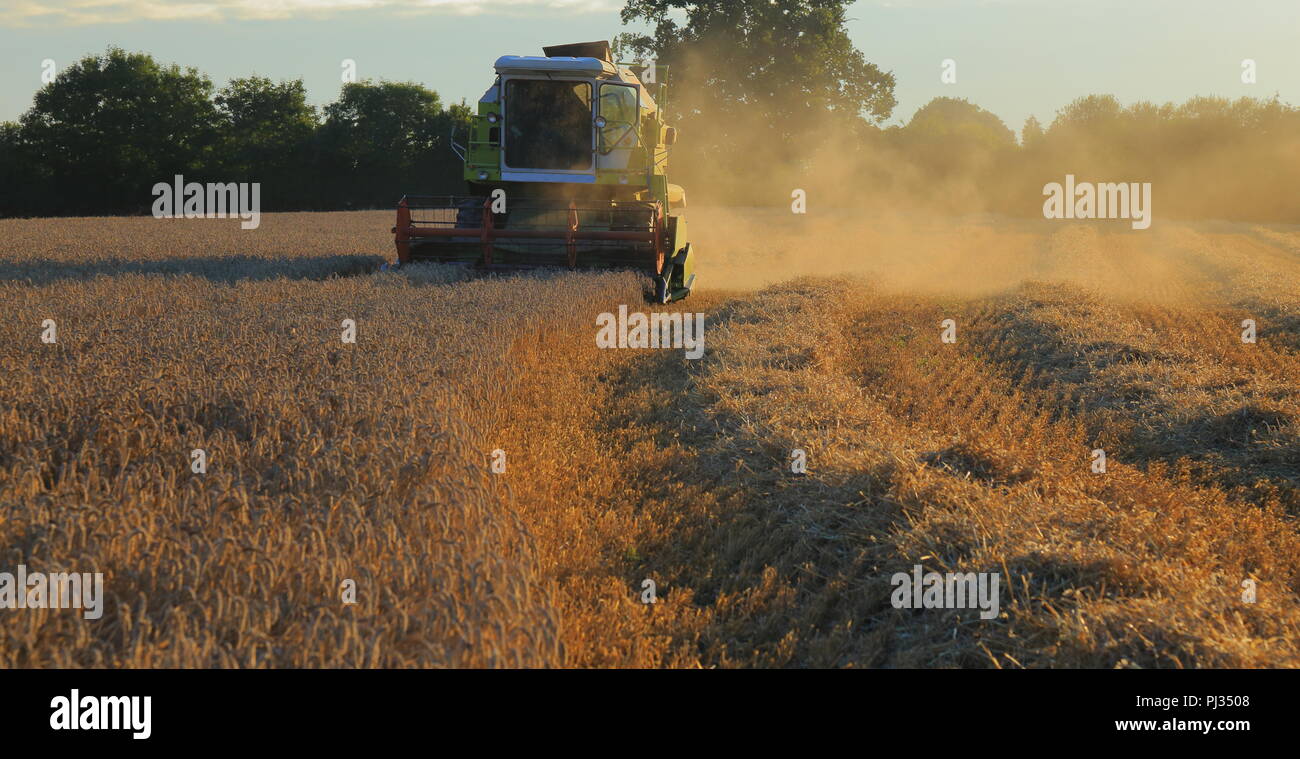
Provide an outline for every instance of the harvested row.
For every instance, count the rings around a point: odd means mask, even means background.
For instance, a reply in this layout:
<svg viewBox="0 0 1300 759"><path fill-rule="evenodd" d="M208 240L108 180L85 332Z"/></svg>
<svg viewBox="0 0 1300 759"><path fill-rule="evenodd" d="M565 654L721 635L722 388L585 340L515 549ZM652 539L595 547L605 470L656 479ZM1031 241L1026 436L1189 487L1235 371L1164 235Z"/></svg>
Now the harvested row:
<svg viewBox="0 0 1300 759"><path fill-rule="evenodd" d="M927 466L971 491L964 503L933 490L922 500L925 515L912 525L907 539L921 550L965 562L1006 567L1015 596L1005 640L987 643L999 664L1038 666L1274 666L1299 662L1291 641L1300 622L1296 601L1300 578L1295 522L1275 498L1261 506L1187 473L1171 462L1133 461L1122 446L1111 450L1104 474L1093 471L1091 451L1104 446L1095 436L1151 422L1142 410L1116 405L1101 425L1067 384L1051 380L1055 357L1044 345L1016 354L1027 363L1008 373L987 358L1032 330L1034 322L984 304L965 314L937 304L921 307L900 304L866 312L858 330L864 341L858 370L865 387L913 430L900 436ZM950 346L938 341L938 321L956 314L957 323L976 324ZM1073 339L1087 345L1102 342L1089 325L1114 325L1107 318L1074 322ZM885 339L870 340L892 328L912 336L905 351ZM1258 603L1243 603L1241 582L1250 578L1260 587ZM1155 357L1141 366L1157 379L1169 366ZM1237 462L1244 477L1256 472L1261 462L1247 458ZM1042 288L1029 287L1024 299L1042 299ZM1294 486L1283 483L1278 490L1294 499ZM1095 388L1110 387L1100 378Z"/></svg>
<svg viewBox="0 0 1300 759"><path fill-rule="evenodd" d="M1176 469L1202 484L1225 487L1241 500L1282 504L1293 514L1300 514L1300 399L1293 379L1300 374L1300 353L1275 327L1260 328L1255 344L1242 342L1240 322L1252 313L1232 307L1187 306L1181 307L1107 302L1093 294L1067 287L1030 286L985 305L969 317L963 341L994 366L1011 385L1061 398L1055 411L1072 416L1087 427L1086 439L1115 459L1145 469L1154 462Z"/></svg>
<svg viewBox="0 0 1300 759"><path fill-rule="evenodd" d="M804 280L765 295L704 302L710 322L708 354L697 363L665 351L637 358L619 357L579 394L605 407L562 418L518 419L518 439L545 439L576 457L544 469L550 495L535 499L576 515L565 520L570 539L557 554L570 663L657 666L1295 666L1299 543L1293 519L1276 503L1261 505L1158 463L1141 467L1117 454L1103 475L1091 471L1092 419L1067 388L1028 375L1020 386L988 355L1016 339L996 301L938 301L877 294L858 282ZM986 621L973 609L902 610L892 607L890 577L918 564L935 571L996 572L1003 578L1001 616ZM955 346L939 341L939 322L952 315L965 326ZM640 604L636 595L644 578L657 582L658 604ZM809 474L791 473L791 454L797 447L808 454ZM1258 602L1243 603L1241 580L1257 582Z"/></svg>

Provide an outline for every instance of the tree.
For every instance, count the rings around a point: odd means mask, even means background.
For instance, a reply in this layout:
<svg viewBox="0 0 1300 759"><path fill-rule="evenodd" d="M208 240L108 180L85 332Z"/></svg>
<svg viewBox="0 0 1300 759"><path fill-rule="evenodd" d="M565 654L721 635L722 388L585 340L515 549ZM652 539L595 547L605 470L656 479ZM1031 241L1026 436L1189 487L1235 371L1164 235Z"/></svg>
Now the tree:
<svg viewBox="0 0 1300 759"><path fill-rule="evenodd" d="M448 112L443 109L437 93L415 83L374 82L368 81L345 84L338 101L327 106L319 141L322 154L322 167L334 184L332 192L336 205L393 205L402 194L461 191L460 163L449 147L452 125L468 124L468 110L463 105Z"/></svg>
<svg viewBox="0 0 1300 759"><path fill-rule="evenodd" d="M793 165L806 161L813 150L829 139L841 139L847 150L859 143L854 138L889 116L895 106L894 77L866 61L845 30L847 2L839 0L726 0L704 4L682 0L628 0L621 14L623 22L646 21L654 28L652 34L622 34L619 47L637 56L651 55L670 68L671 117L680 123L689 159L677 165L707 164L708 175L741 174L756 153L764 155L769 169L774 163ZM679 25L671 15L685 12L685 25Z"/></svg>
<svg viewBox="0 0 1300 759"><path fill-rule="evenodd" d="M1042 142L1044 138L1044 131L1042 126L1038 119L1031 114L1024 123L1021 133L1021 144L1025 149L1030 150L1036 149Z"/></svg>
<svg viewBox="0 0 1300 759"><path fill-rule="evenodd" d="M221 158L227 181L262 182L262 200L269 208L301 208L309 198L304 197L304 187L311 171L312 143L318 125L317 110L307 103L305 88L301 80L274 82L267 78L255 76L233 80L216 95L215 102L222 120L223 145Z"/></svg>
<svg viewBox="0 0 1300 759"><path fill-rule="evenodd" d="M39 212L43 200L47 197L48 189L29 157L29 153L22 141L22 132L18 123L4 121L0 126L0 166L4 167L5 176L0 185L0 217Z"/></svg>
<svg viewBox="0 0 1300 759"><path fill-rule="evenodd" d="M903 130L908 134L929 139L963 141L975 146L990 148L1008 147L1015 144L1014 134L999 117L961 98L936 97L917 111Z"/></svg>
<svg viewBox="0 0 1300 759"><path fill-rule="evenodd" d="M212 101L212 81L195 70L157 64L151 56L111 47L104 55L83 57L36 93L33 106L21 119L23 149L41 172L40 181L47 183L60 203L60 212L98 213L139 210L150 206L152 185L181 173L198 180L210 161L217 138L218 117Z"/></svg>
<svg viewBox="0 0 1300 759"><path fill-rule="evenodd" d="M938 96L918 110L906 126L894 133L905 154L935 177L968 174L985 171L1006 160L1016 147L1015 134L995 115L963 99Z"/></svg>
<svg viewBox="0 0 1300 759"><path fill-rule="evenodd" d="M1108 95L1091 95L1078 98L1059 111L1049 128L1048 132L1062 132L1077 131L1083 133L1099 134L1113 132L1123 117L1124 109L1115 96Z"/></svg>
<svg viewBox="0 0 1300 759"><path fill-rule="evenodd" d="M887 119L896 103L893 95L894 77L866 61L862 53L854 47L844 27L846 2L838 0L732 0L700 4L683 0L629 0L620 15L624 23L640 20L654 24L654 35L624 35L623 42L635 52L654 54L661 62L680 67L672 73L682 84L710 86L709 98L726 105L754 104L781 121L796 120L806 112L823 110L881 121ZM679 27L668 15L678 9L687 13L687 26Z"/></svg>

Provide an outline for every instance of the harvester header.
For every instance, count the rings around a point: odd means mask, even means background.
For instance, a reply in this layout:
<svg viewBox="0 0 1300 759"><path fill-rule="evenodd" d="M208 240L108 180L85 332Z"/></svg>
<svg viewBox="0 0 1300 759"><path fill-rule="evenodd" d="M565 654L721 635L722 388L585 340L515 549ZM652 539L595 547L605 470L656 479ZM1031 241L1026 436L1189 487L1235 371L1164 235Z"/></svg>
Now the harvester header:
<svg viewBox="0 0 1300 759"><path fill-rule="evenodd" d="M543 56L502 55L495 62L496 79L480 99L464 145L452 139L452 146L463 161L466 196L405 196L399 204L395 240L400 264L423 260L469 265L490 270L548 267L643 270L653 278L655 299L663 303L687 296L693 284L694 257L686 235L685 192L667 180L668 155L677 131L665 123L659 106L666 93L667 66L657 66L642 82L646 69L613 62L607 41L545 46Z"/></svg>

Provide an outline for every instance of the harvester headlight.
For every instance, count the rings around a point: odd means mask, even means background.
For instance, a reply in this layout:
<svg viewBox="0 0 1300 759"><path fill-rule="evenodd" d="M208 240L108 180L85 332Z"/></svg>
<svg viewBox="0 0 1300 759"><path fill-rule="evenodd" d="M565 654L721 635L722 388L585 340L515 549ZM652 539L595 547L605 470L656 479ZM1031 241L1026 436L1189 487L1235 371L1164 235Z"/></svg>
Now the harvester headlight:
<svg viewBox="0 0 1300 759"><path fill-rule="evenodd" d="M488 171L480 170L477 175L479 180L486 180L488 177Z"/></svg>
<svg viewBox="0 0 1300 759"><path fill-rule="evenodd" d="M486 116L489 123L494 124L498 122L500 117L495 113L490 113Z"/></svg>

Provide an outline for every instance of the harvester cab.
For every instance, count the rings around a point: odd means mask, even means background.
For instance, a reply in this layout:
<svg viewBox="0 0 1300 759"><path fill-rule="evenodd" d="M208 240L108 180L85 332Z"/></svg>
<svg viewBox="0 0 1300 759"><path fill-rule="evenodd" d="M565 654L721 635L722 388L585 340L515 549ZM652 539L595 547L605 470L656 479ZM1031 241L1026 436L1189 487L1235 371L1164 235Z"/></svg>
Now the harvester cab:
<svg viewBox="0 0 1300 759"><path fill-rule="evenodd" d="M428 261L461 264L496 271L551 267L575 269L632 269L652 277L654 301L665 303L687 297L694 282L694 253L687 238L684 189L667 181L668 148L676 141L676 130L664 123L661 107L666 93L667 66L615 64L607 41L545 47L543 56L502 56L495 62L496 79L480 99L464 146L452 138L452 147L463 160L467 196L406 196L399 202L394 233L399 262Z"/></svg>

